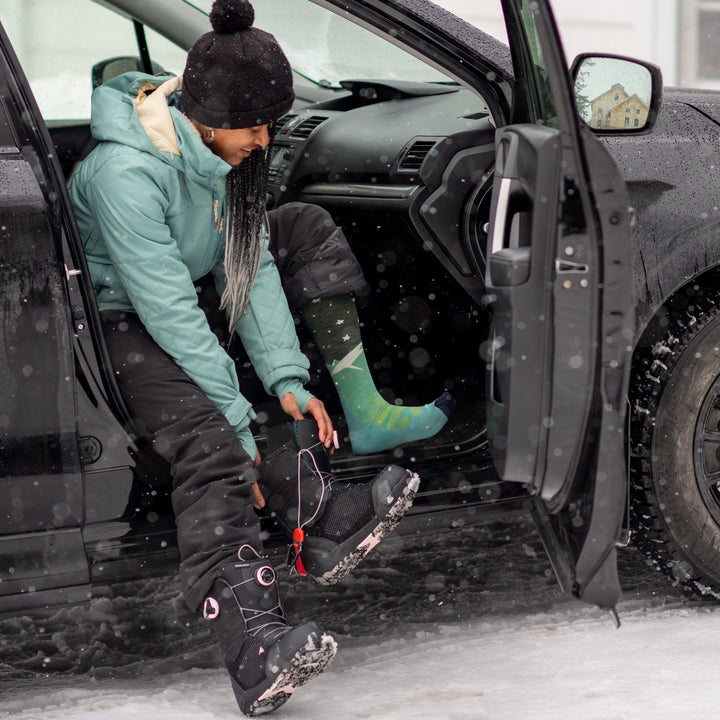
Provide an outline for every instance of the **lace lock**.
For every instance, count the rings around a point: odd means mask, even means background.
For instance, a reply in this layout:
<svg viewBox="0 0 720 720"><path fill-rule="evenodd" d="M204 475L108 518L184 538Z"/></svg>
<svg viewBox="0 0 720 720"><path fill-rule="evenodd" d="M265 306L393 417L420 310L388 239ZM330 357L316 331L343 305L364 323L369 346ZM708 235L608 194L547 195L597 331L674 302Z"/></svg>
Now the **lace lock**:
<svg viewBox="0 0 720 720"><path fill-rule="evenodd" d="M293 532L293 542L290 551L290 555L287 563L300 575L304 577L307 574L303 564L301 555L303 542L305 536L304 531L300 528L296 528Z"/></svg>

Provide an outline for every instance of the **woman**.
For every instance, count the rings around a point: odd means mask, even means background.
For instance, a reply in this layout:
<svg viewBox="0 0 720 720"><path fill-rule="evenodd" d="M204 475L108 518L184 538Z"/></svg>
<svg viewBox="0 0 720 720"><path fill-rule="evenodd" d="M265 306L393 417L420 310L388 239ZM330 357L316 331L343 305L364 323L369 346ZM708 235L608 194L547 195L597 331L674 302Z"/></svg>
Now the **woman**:
<svg viewBox="0 0 720 720"><path fill-rule="evenodd" d="M93 96L92 133L99 143L76 172L69 187L101 313L105 337L120 389L139 431L170 464L181 561L180 575L186 602L213 623L239 705L249 715L270 711L285 702L295 688L320 673L335 654L336 641L313 622L291 629L281 610L273 568L262 554L259 520L253 509L268 502L294 541L297 569L326 584L341 580L399 520L411 504L419 480L411 473L392 465L369 484L330 485L326 452L333 438L333 426L322 402L305 390L309 363L300 351L287 296L304 312L324 348L342 309L347 325L357 324L349 296L365 282L343 235L320 207L294 204L271 213L268 238L264 208L269 125L289 110L294 99L290 66L273 36L253 27L254 11L246 0L217 0L210 15L213 28L190 49L183 78L157 78L139 73L126 73L98 88ZM249 425L255 414L240 390L234 363L218 342L197 299L196 282L212 275L231 329L238 334L261 381L295 423L300 453L281 450L262 466ZM446 422L447 401L409 410L412 422L400 415L384 436L370 411L353 406L337 385L360 450L373 451L434 434ZM348 354L363 374L368 372L356 331ZM340 375L346 366L340 349L328 363ZM259 491L258 478L264 482L267 498Z"/></svg>

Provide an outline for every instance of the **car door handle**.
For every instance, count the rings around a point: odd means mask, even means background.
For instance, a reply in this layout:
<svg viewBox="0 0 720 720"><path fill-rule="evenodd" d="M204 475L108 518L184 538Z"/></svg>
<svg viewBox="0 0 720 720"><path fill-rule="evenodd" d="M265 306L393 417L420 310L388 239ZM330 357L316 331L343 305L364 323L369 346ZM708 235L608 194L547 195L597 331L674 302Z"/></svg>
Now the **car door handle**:
<svg viewBox="0 0 720 720"><path fill-rule="evenodd" d="M496 210L493 225L493 232L491 242L491 253L493 254L505 248L506 226L508 218L510 195L512 187L512 179L505 177L501 179L497 199Z"/></svg>
<svg viewBox="0 0 720 720"><path fill-rule="evenodd" d="M497 286L513 286L522 284L528 280L530 272L531 248L521 242L523 229L521 223L513 230L513 223L515 216L528 211L531 201L518 181L508 177L500 178L491 236L489 265L491 282ZM526 222L524 230L529 229Z"/></svg>

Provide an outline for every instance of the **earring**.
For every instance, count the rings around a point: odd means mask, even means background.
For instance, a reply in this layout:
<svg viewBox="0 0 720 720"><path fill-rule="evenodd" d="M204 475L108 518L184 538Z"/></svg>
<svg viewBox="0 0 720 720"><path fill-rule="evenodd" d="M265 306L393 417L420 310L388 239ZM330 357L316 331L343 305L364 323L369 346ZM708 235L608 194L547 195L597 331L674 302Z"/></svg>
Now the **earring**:
<svg viewBox="0 0 720 720"><path fill-rule="evenodd" d="M190 118L191 125L192 124L198 133L205 144L211 144L214 140L214 129L210 127L205 126L198 122Z"/></svg>

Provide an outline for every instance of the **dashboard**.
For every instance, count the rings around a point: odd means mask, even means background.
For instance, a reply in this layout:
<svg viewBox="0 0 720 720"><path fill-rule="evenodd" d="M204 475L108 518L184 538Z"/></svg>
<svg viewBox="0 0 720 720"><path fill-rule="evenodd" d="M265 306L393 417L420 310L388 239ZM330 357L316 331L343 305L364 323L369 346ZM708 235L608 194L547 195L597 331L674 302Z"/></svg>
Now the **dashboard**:
<svg viewBox="0 0 720 720"><path fill-rule="evenodd" d="M381 222L389 216L401 217L413 235L418 249L430 250L439 262L477 301L481 297L487 222L494 156L494 124L487 107L476 94L456 85L370 81L342 81L343 91L329 100L306 104L280 119L275 129L268 185L270 207L293 201L317 203L329 210L344 227Z"/></svg>

